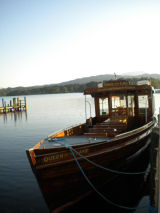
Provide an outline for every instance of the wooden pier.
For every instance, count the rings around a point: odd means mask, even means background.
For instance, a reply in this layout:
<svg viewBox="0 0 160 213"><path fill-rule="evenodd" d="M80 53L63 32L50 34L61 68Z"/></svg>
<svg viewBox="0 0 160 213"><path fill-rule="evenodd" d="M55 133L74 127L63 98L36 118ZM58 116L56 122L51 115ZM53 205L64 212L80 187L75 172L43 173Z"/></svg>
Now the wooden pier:
<svg viewBox="0 0 160 213"><path fill-rule="evenodd" d="M19 97L17 98L13 98L13 99L9 101L9 105L2 97L2 106L0 106L0 113L5 113L18 111L22 111L27 109L26 98L25 96L24 99L25 100L20 100Z"/></svg>

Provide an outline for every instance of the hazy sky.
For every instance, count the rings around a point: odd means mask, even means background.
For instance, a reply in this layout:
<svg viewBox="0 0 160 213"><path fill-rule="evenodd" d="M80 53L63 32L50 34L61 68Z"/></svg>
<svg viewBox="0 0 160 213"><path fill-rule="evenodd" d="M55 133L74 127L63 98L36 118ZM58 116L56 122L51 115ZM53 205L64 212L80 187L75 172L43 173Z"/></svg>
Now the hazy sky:
<svg viewBox="0 0 160 213"><path fill-rule="evenodd" d="M45 84L57 83L77 78L103 74L112 74L116 71L116 74L140 72L149 73L160 73L160 0L78 0L0 0L0 88L5 87L25 86Z"/></svg>

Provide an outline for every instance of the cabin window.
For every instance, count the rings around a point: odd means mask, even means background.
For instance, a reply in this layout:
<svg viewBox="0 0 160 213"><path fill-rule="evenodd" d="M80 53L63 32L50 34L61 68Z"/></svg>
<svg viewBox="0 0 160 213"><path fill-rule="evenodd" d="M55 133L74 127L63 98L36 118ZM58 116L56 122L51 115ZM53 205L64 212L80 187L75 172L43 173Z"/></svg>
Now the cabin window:
<svg viewBox="0 0 160 213"><path fill-rule="evenodd" d="M139 108L148 108L148 96L146 95L142 95L144 96L141 95L139 96L138 97L138 102Z"/></svg>
<svg viewBox="0 0 160 213"><path fill-rule="evenodd" d="M101 115L107 115L109 112L108 102L108 98L100 98L99 100L100 114Z"/></svg>
<svg viewBox="0 0 160 213"><path fill-rule="evenodd" d="M122 95L123 96L112 96L112 109L118 108L119 107L126 108L126 97Z"/></svg>
<svg viewBox="0 0 160 213"><path fill-rule="evenodd" d="M143 95L143 97L141 94L139 97L138 95L138 99L139 113L142 114L146 114L147 113L146 110L148 107L148 96L147 95Z"/></svg>

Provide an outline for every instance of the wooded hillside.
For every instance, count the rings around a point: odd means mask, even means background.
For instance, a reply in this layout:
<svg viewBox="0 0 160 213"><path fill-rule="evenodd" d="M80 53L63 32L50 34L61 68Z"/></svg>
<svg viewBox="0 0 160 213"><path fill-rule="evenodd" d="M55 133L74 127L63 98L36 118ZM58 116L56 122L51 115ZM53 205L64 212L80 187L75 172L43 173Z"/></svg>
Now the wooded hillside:
<svg viewBox="0 0 160 213"><path fill-rule="evenodd" d="M97 82L91 82L89 83L81 84L77 84L59 85L52 85L29 87L20 87L12 88L0 89L0 96L12 96L27 95L43 94L47 94L66 93L71 93L82 92L87 88L92 88L97 87ZM156 89L160 89L160 80L152 78L146 79L148 78L130 78L126 79L125 77L125 80L127 80L132 84L136 83L139 80L151 80L151 85ZM122 77L121 79L123 79Z"/></svg>

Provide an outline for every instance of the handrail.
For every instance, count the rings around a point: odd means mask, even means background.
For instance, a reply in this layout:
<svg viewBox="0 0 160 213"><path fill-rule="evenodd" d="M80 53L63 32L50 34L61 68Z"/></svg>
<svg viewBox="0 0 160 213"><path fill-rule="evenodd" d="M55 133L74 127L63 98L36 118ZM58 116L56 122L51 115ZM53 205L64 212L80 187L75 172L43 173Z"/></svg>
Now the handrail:
<svg viewBox="0 0 160 213"><path fill-rule="evenodd" d="M152 125L153 121L150 121L150 122L143 126L130 131L124 132L126 133L122 133L120 134L115 136L115 138L116 138L127 135L133 133L133 134L138 131L142 129L146 129L148 127Z"/></svg>
<svg viewBox="0 0 160 213"><path fill-rule="evenodd" d="M91 117L91 103L90 102L86 100L86 94L85 97L85 117L87 121L87 116L86 103L90 104L89 105L90 111L90 119Z"/></svg>

